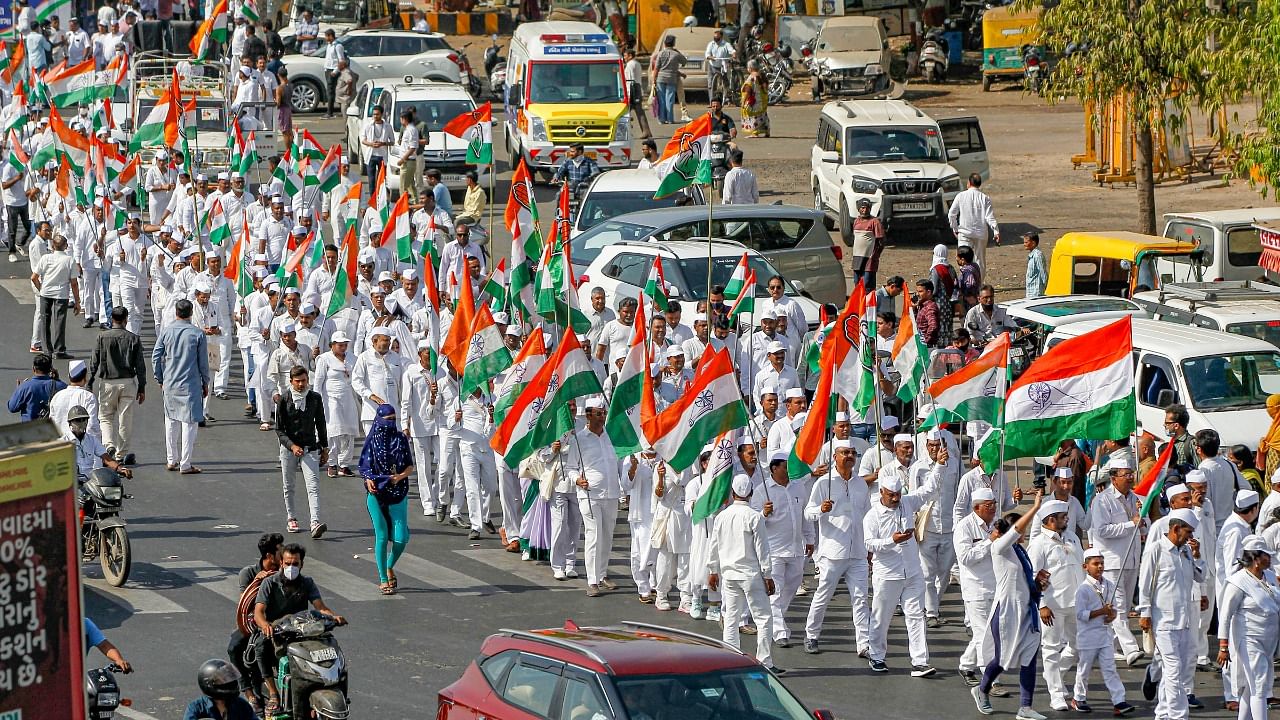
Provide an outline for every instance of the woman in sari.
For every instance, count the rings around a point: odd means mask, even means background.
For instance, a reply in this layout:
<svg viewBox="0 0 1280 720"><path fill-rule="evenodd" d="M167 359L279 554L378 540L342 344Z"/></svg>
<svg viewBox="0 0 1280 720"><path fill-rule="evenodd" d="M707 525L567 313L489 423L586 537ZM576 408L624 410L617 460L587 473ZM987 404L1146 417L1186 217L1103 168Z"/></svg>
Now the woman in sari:
<svg viewBox="0 0 1280 720"><path fill-rule="evenodd" d="M753 137L769 137L771 132L768 114L768 98L767 81L764 77L756 60L752 60L747 63L748 74L741 88L740 97L741 120L744 134Z"/></svg>
<svg viewBox="0 0 1280 720"><path fill-rule="evenodd" d="M1266 402L1266 410L1271 418L1271 424L1265 435L1261 438L1258 451L1260 460L1263 467L1263 476L1269 479L1280 465L1280 394L1274 394L1269 396Z"/></svg>
<svg viewBox="0 0 1280 720"><path fill-rule="evenodd" d="M360 459L360 469L367 494L366 504L374 529L374 552L379 578L379 587L383 595L395 594L398 584L393 568L403 552L409 539L407 511L408 478L415 466L408 438L399 428L394 407L383 403L376 409L376 417L363 446Z"/></svg>

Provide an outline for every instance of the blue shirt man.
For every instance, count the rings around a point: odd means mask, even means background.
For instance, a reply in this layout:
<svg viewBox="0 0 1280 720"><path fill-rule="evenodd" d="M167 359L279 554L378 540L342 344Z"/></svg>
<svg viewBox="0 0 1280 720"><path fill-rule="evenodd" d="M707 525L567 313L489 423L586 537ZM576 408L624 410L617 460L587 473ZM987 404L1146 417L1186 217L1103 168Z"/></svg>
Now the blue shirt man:
<svg viewBox="0 0 1280 720"><path fill-rule="evenodd" d="M28 421L48 416L49 402L53 394L67 387L66 383L51 377L53 365L51 356L42 353L35 356L33 363L33 376L20 383L9 399L7 406L10 413L20 413L23 421Z"/></svg>

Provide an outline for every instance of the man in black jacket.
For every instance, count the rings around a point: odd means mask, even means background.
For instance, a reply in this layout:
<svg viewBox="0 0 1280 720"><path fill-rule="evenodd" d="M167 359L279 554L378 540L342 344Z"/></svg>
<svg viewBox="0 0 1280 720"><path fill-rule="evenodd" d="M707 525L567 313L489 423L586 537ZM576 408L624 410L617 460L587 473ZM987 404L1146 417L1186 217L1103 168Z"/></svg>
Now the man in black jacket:
<svg viewBox="0 0 1280 720"><path fill-rule="evenodd" d="M328 442L323 401L319 394L309 389L309 373L305 367L296 364L290 371L290 391L279 397L276 410L276 430L281 446L279 453L282 471L283 491L289 533L301 532L293 507L293 490L296 474L300 468L306 485L311 522L310 527L312 539L319 539L327 529L327 525L320 521L318 483L320 466L328 464Z"/></svg>

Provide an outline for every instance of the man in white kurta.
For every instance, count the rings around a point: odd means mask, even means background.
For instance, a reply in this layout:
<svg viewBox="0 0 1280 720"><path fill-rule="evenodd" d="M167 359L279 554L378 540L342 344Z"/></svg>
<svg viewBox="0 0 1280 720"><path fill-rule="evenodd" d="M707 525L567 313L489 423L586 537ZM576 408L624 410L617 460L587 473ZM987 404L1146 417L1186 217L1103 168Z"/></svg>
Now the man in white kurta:
<svg viewBox="0 0 1280 720"><path fill-rule="evenodd" d="M1188 716L1188 696L1192 693L1195 662L1193 633L1198 621L1199 596L1195 585L1202 580L1204 564L1198 544L1191 540L1199 521L1189 508L1171 511L1168 534L1156 539L1156 548L1144 555L1138 575L1138 612L1142 629L1154 633L1161 674L1155 716L1161 720L1185 720Z"/></svg>
<svg viewBox="0 0 1280 720"><path fill-rule="evenodd" d="M1049 588L1042 594L1040 606L1042 652L1045 682L1049 692L1051 708L1056 711L1068 711L1068 692L1063 676L1075 659L1076 619L1074 608L1076 590L1084 579L1083 564L1083 550L1077 537L1068 530L1070 505L1066 502L1055 498L1043 502L1038 516L1041 532L1032 539L1028 546L1028 554L1034 572L1045 571L1049 574Z"/></svg>
<svg viewBox="0 0 1280 720"><path fill-rule="evenodd" d="M907 492L907 472L914 449L914 437L904 433L894 437L895 462L883 467L879 475L880 494L862 521L866 545L872 556L872 578L873 598L868 662L873 672L886 672L887 634L895 607L901 604L907 627L913 677L926 677L936 672L929 664L924 613L924 578L915 531L915 515L925 503L927 497L936 491L940 473L936 469L928 472L916 490Z"/></svg>
<svg viewBox="0 0 1280 720"><path fill-rule="evenodd" d="M1128 612L1142 552L1139 540L1144 521L1139 512L1141 499L1132 492L1135 474L1132 462L1126 459L1108 463L1107 471L1111 485L1104 491L1096 495L1090 507L1090 534L1093 545L1099 547L1103 553L1107 577L1118 589L1115 606L1117 617L1112 626L1121 652L1131 667L1145 656L1129 626Z"/></svg>
<svg viewBox="0 0 1280 720"><path fill-rule="evenodd" d="M768 477L752 496L751 504L762 516L775 584L775 591L770 597L772 628L759 627L757 632L771 634L773 641L781 647L789 647L790 633L785 616L800 584L803 574L804 562L814 546L814 524L804 520L804 510L809 499L802 483L790 480L788 473L789 450L778 450L771 455L768 467Z"/></svg>
<svg viewBox="0 0 1280 720"><path fill-rule="evenodd" d="M708 565L708 584L711 590L721 589L722 594L724 619L722 635L724 642L736 648L740 647L739 619L746 607L758 627L756 659L767 668L774 669L771 654L771 608L768 599L776 590L772 576L772 568L762 516L749 504L753 493L753 482L747 475L737 475L732 479L731 504L719 512L711 535Z"/></svg>
<svg viewBox="0 0 1280 720"><path fill-rule="evenodd" d="M869 649L870 618L867 602L868 568L863 521L870 507L869 482L854 473L855 454L849 440L835 440L833 444L834 462L827 474L813 483L804 512L805 520L816 523L817 539L813 556L818 574L818 584L806 619L804 652L814 654L818 652L818 641L828 607L840 582L845 581L851 599L856 647L860 654Z"/></svg>
<svg viewBox="0 0 1280 720"><path fill-rule="evenodd" d="M403 419L405 431L410 435L414 452L418 490L424 516L435 516L438 506L442 506L446 501L440 494L434 465L438 431L439 399L438 387L435 376L431 369L432 344L429 338L424 338L417 343L418 362L406 365L402 378L399 417Z"/></svg>
<svg viewBox="0 0 1280 720"><path fill-rule="evenodd" d="M952 461L950 450L946 445L941 430L933 428L924 435L926 453L908 468L907 489L913 491L920 487L928 475L935 474L938 478L933 493L923 496L930 505L930 510L925 520L924 535L920 543L921 561L925 579L925 604L926 624L929 628L940 626L940 597L950 581L950 572L955 560L952 538L953 523L950 509L954 503L953 494L958 481L958 463Z"/></svg>
<svg viewBox="0 0 1280 720"><path fill-rule="evenodd" d="M349 352L350 339L343 331L335 331L329 340L329 350L316 357L314 372L314 387L324 402L326 425L330 451L327 473L330 478L340 474L351 477L355 474L351 464L359 459L353 453L355 435L361 432L357 399L352 388L351 376L355 361L354 355Z"/></svg>
<svg viewBox="0 0 1280 720"><path fill-rule="evenodd" d="M665 481L668 474L676 473L650 450L643 453L634 453L623 459L624 470L621 476L622 492L628 499L627 521L631 541L630 554L631 575L641 602L647 604L654 601L654 563L656 556L651 536L654 513L658 500L654 493L654 486L659 476Z"/></svg>
<svg viewBox="0 0 1280 720"><path fill-rule="evenodd" d="M971 637L958 662L958 672L967 685L974 687L980 683L979 672L991 659L987 628L992 603L995 593L995 579L991 556L991 537L997 512L995 496L991 489L980 486L970 494L971 512L956 523L953 529L953 541L958 568L965 618Z"/></svg>
<svg viewBox="0 0 1280 720"><path fill-rule="evenodd" d="M371 332L370 347L358 356L352 371L352 386L360 402L360 418L364 436L371 430L378 404L389 404L396 408L400 401L400 388L403 371L401 357L390 350L392 336L385 328L375 327Z"/></svg>
<svg viewBox="0 0 1280 720"><path fill-rule="evenodd" d="M470 530L468 538L473 541L479 539L481 530L495 535L498 531L490 519L492 496L497 489L495 459L488 440L492 430L492 398L480 388L476 388L461 401L459 409L455 410L455 416L461 424L458 445Z"/></svg>
<svg viewBox="0 0 1280 720"><path fill-rule="evenodd" d="M618 586L608 578L608 563L619 506L622 465L604 427L606 412L602 399L593 396L585 401L586 426L569 445L565 461L565 470L576 486L578 503L584 529L584 556L588 585L588 597L601 595L601 589L612 590Z"/></svg>
<svg viewBox="0 0 1280 720"><path fill-rule="evenodd" d="M1233 500L1228 500L1227 504L1232 510L1222 524L1217 536L1216 553L1213 559L1216 585L1214 589L1216 604L1221 607L1227 581L1237 569L1245 538L1252 533L1252 524L1257 519L1260 502L1257 491L1249 490L1236 490ZM1231 671L1222 672L1224 695L1225 702L1236 702L1238 698ZM1214 485L1214 479L1209 477L1209 488L1211 501ZM1203 472L1204 464L1199 468Z"/></svg>

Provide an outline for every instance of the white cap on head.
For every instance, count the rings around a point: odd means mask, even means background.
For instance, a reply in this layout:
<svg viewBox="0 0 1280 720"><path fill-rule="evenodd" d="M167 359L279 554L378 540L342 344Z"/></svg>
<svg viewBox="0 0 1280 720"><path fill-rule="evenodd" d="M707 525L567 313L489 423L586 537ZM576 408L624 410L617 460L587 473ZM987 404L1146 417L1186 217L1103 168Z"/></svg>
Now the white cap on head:
<svg viewBox="0 0 1280 720"><path fill-rule="evenodd" d="M403 270L401 274L401 280L409 281L417 279L418 275L416 268L408 268Z"/></svg>
<svg viewBox="0 0 1280 720"><path fill-rule="evenodd" d="M1063 477L1074 477L1073 471L1070 467L1060 466L1055 469L1053 476L1054 478Z"/></svg>
<svg viewBox="0 0 1280 720"><path fill-rule="evenodd" d="M899 443L909 443L914 444L915 441L914 436L908 433L899 433L894 435L893 440L893 444L895 445Z"/></svg>
<svg viewBox="0 0 1280 720"><path fill-rule="evenodd" d="M517 323L513 323L508 325L505 331L505 335L519 337L523 335L521 326Z"/></svg>
<svg viewBox="0 0 1280 720"><path fill-rule="evenodd" d="M879 483L879 489L894 493L902 492L902 480L895 475L891 475L880 478Z"/></svg>
<svg viewBox="0 0 1280 720"><path fill-rule="evenodd" d="M785 394L785 399L789 400L792 399L805 399L805 391L801 388L794 388L788 388Z"/></svg>
<svg viewBox="0 0 1280 720"><path fill-rule="evenodd" d="M173 226L166 224L160 226L159 232L162 234L172 234L174 229Z"/></svg>
<svg viewBox="0 0 1280 720"><path fill-rule="evenodd" d="M252 269L251 273L253 277L264 278L270 274L269 270L265 267L256 267Z"/></svg>
<svg viewBox="0 0 1280 720"><path fill-rule="evenodd" d="M159 150L155 155L155 159L161 160L165 160L169 159L169 155L167 151L163 150Z"/></svg>
<svg viewBox="0 0 1280 720"><path fill-rule="evenodd" d="M1183 482L1187 484L1208 484L1208 477L1204 472L1198 469L1194 469L1187 472L1183 477Z"/></svg>
<svg viewBox="0 0 1280 720"><path fill-rule="evenodd" d="M1184 522L1194 530L1198 527L1200 521L1195 512L1189 508L1180 508L1170 512L1169 516L1170 520L1179 520Z"/></svg>
<svg viewBox="0 0 1280 720"><path fill-rule="evenodd" d="M417 346L417 351L430 350L432 346L430 338L424 338L418 341Z"/></svg>
<svg viewBox="0 0 1280 720"><path fill-rule="evenodd" d="M851 439L847 438L842 439L840 438L833 438L831 441L833 449L852 449L853 447Z"/></svg>
<svg viewBox="0 0 1280 720"><path fill-rule="evenodd" d="M272 275L265 282L265 286L268 291L279 292L280 283L278 278Z"/></svg>
<svg viewBox="0 0 1280 720"><path fill-rule="evenodd" d="M370 337L384 336L389 338L392 337L391 333L384 327L379 326L374 328L370 331Z"/></svg>
<svg viewBox="0 0 1280 720"><path fill-rule="evenodd" d="M186 247L179 253L178 258L182 260L185 260L199 253L198 248L194 247Z"/></svg>
<svg viewBox="0 0 1280 720"><path fill-rule="evenodd" d="M1257 504L1259 500L1258 492L1251 490L1238 490L1235 496L1235 507L1240 508L1246 508Z"/></svg>
<svg viewBox="0 0 1280 720"><path fill-rule="evenodd" d="M295 287L289 287L284 290L284 293L286 296L291 295L300 295L301 293L299 288Z"/></svg>
<svg viewBox="0 0 1280 720"><path fill-rule="evenodd" d="M301 236L306 235L308 229L304 226L299 224L294 226L291 231L292 235L297 236Z"/></svg>
<svg viewBox="0 0 1280 720"><path fill-rule="evenodd" d="M219 172L217 176L217 180L230 180L230 172L223 172Z"/></svg>
<svg viewBox="0 0 1280 720"><path fill-rule="evenodd" d="M943 436L941 430L936 428L932 428L925 432L927 441L941 441Z"/></svg>
<svg viewBox="0 0 1280 720"><path fill-rule="evenodd" d="M598 396L594 395L589 397L585 400L584 407L587 409L604 409L605 405L603 399Z"/></svg>
<svg viewBox="0 0 1280 720"><path fill-rule="evenodd" d="M1127 456L1112 457L1107 464L1107 471L1120 470L1134 470L1135 468L1132 460Z"/></svg>
<svg viewBox="0 0 1280 720"><path fill-rule="evenodd" d="M291 322L286 322L280 326L280 334L282 335L296 332L296 327L295 323Z"/></svg>
<svg viewBox="0 0 1280 720"><path fill-rule="evenodd" d="M1102 558L1103 554L1101 550L1097 545L1085 550L1082 557L1085 560L1095 557Z"/></svg>
<svg viewBox="0 0 1280 720"><path fill-rule="evenodd" d="M676 345L669 348L666 352L666 358L669 359L680 357L681 358L685 357L685 353L681 347Z"/></svg>
<svg viewBox="0 0 1280 720"><path fill-rule="evenodd" d="M196 283L194 287L194 292L202 294L210 294L212 291L212 286L206 281L201 281Z"/></svg>
<svg viewBox="0 0 1280 720"><path fill-rule="evenodd" d="M732 490L733 494L739 497L745 497L751 495L753 490L752 479L748 476L744 474L739 474L734 476L732 483Z"/></svg>
<svg viewBox="0 0 1280 720"><path fill-rule="evenodd" d="M786 349L785 345L779 341L773 341L768 344L766 351L768 355L781 352L785 353Z"/></svg>
<svg viewBox="0 0 1280 720"><path fill-rule="evenodd" d="M850 418L848 413L843 411L837 411L835 418L835 422L839 423L842 422L849 422Z"/></svg>
<svg viewBox="0 0 1280 720"><path fill-rule="evenodd" d="M1264 552L1269 555L1274 552L1264 537L1257 535L1249 535L1243 540L1242 551L1259 552Z"/></svg>
<svg viewBox="0 0 1280 720"><path fill-rule="evenodd" d="M381 283L384 282L394 282L395 278L390 271L385 270L378 274L377 282Z"/></svg>
<svg viewBox="0 0 1280 720"><path fill-rule="evenodd" d="M498 313L493 313L492 318L495 323L505 325L510 323L510 316L505 312L496 312ZM412 278L406 277L405 279L414 279Z"/></svg>
<svg viewBox="0 0 1280 720"><path fill-rule="evenodd" d="M375 284L369 289L369 293L370 297L375 296L381 296L385 297L387 295L387 291L380 286Z"/></svg>
<svg viewBox="0 0 1280 720"><path fill-rule="evenodd" d="M69 377L72 379L77 379L85 374L87 367L86 363L82 360L74 360L69 363L68 370Z"/></svg>
<svg viewBox="0 0 1280 720"><path fill-rule="evenodd" d="M306 302L301 305L300 310L300 314L305 315L309 315L317 312L315 305L309 302Z"/></svg>
<svg viewBox="0 0 1280 720"><path fill-rule="evenodd" d="M232 180L243 179L243 174L239 171L232 171L230 176Z"/></svg>
<svg viewBox="0 0 1280 720"><path fill-rule="evenodd" d="M890 430L899 427L899 421L896 416L886 415L881 417L880 426L880 430L882 431Z"/></svg>
<svg viewBox="0 0 1280 720"><path fill-rule="evenodd" d="M367 246L359 250L357 257L358 261L362 263L371 263L376 261L377 253L374 248Z"/></svg>
<svg viewBox="0 0 1280 720"><path fill-rule="evenodd" d="M936 406L931 403L926 403L917 408L916 415L917 419L923 420L929 417L933 412Z"/></svg>
<svg viewBox="0 0 1280 720"><path fill-rule="evenodd" d="M1180 483L1166 488L1165 491L1166 498L1171 501L1176 497L1190 493L1189 492L1189 488L1184 484Z"/></svg>
<svg viewBox="0 0 1280 720"><path fill-rule="evenodd" d="M340 330L333 333L330 338L330 343L349 343L350 339L345 332Z"/></svg>
<svg viewBox="0 0 1280 720"><path fill-rule="evenodd" d="M399 306L398 302L394 296L388 296L385 301L385 306L388 312L394 313Z"/></svg>
<svg viewBox="0 0 1280 720"><path fill-rule="evenodd" d="M762 387L760 394L761 399L766 395L770 394L777 395L777 390L776 386L771 385L767 385Z"/></svg>
<svg viewBox="0 0 1280 720"><path fill-rule="evenodd" d="M1059 513L1069 513L1069 505L1067 502L1055 499L1043 502L1038 513L1038 517L1042 523L1044 519L1051 515Z"/></svg>
<svg viewBox="0 0 1280 720"><path fill-rule="evenodd" d="M694 315L693 323L702 322L709 322L707 314L705 312Z"/></svg>
<svg viewBox="0 0 1280 720"><path fill-rule="evenodd" d="M993 492L991 489L984 487L978 487L971 494L971 504L975 504L979 502L994 501L995 497Z"/></svg>
<svg viewBox="0 0 1280 720"><path fill-rule="evenodd" d="M789 461L789 451L783 450L776 450L770 454L770 464L779 461Z"/></svg>

